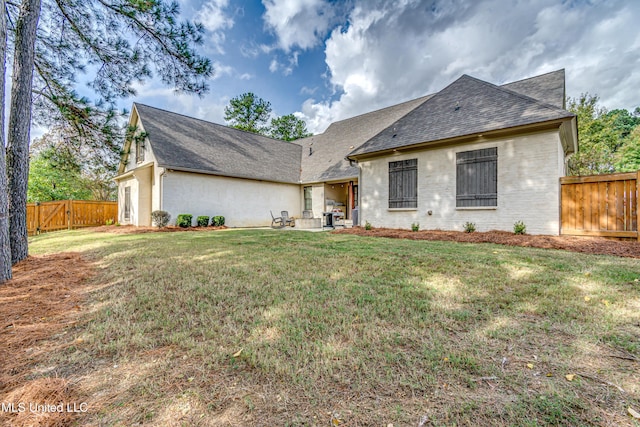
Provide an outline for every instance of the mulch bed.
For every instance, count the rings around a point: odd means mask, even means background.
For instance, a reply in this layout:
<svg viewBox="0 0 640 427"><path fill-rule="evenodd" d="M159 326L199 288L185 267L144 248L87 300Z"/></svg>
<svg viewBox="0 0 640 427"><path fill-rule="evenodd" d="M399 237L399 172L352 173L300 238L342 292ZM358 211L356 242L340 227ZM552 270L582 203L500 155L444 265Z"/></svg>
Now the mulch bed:
<svg viewBox="0 0 640 427"><path fill-rule="evenodd" d="M93 265L77 253L60 253L51 255L31 256L13 267L13 279L0 285L0 384L0 402L14 404L13 411L0 411L0 425L23 426L65 426L73 424L74 414L66 410L67 406L80 401L74 387L67 379L58 377L55 367L43 366L49 353L72 345L75 341L66 334L77 322L89 292L95 285L90 282L95 273ZM37 409L37 405L50 405L57 406L63 403L63 412L50 412Z"/></svg>
<svg viewBox="0 0 640 427"><path fill-rule="evenodd" d="M337 230L333 233L375 237L381 237L419 240L442 241L450 241L470 243L491 243L512 246L531 247L549 249L557 249L592 254L610 255L623 257L640 258L640 241L626 241L601 238L564 236L536 235L516 235L510 232L502 231L475 232L469 233L454 231L430 230L424 230L416 232L409 230L381 228L374 228L368 231L361 227L355 227L348 229Z"/></svg>

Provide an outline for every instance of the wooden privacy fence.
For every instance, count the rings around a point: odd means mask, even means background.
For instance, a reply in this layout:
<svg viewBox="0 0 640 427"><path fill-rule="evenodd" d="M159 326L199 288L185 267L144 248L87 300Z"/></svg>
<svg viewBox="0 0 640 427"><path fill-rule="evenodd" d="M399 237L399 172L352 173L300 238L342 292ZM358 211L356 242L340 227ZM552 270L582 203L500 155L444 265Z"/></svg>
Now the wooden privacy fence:
<svg viewBox="0 0 640 427"><path fill-rule="evenodd" d="M640 171L637 172L577 177L561 177L561 234L572 235L632 238L640 239L638 232L638 215L640 211L638 193L638 184L640 180Z"/></svg>
<svg viewBox="0 0 640 427"><path fill-rule="evenodd" d="M115 222L117 218L117 202L101 201L92 201L67 200L63 201L57 201L27 204L27 229L29 235L58 230L97 226L105 225L108 220Z"/></svg>

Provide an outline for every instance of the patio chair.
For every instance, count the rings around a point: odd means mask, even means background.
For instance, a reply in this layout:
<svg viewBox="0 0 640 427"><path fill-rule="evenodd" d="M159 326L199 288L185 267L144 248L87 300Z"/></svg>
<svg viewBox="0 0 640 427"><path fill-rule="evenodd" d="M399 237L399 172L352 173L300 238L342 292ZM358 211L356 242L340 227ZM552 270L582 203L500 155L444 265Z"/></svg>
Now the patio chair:
<svg viewBox="0 0 640 427"><path fill-rule="evenodd" d="M289 217L288 211L281 211L281 216L283 224L283 226L287 226L288 225L293 227L294 225L295 227L295 219L291 217Z"/></svg>
<svg viewBox="0 0 640 427"><path fill-rule="evenodd" d="M272 217L272 221L271 226L273 228L281 228L285 226L284 223L283 218L281 217L274 217L274 216L271 210L270 213Z"/></svg>

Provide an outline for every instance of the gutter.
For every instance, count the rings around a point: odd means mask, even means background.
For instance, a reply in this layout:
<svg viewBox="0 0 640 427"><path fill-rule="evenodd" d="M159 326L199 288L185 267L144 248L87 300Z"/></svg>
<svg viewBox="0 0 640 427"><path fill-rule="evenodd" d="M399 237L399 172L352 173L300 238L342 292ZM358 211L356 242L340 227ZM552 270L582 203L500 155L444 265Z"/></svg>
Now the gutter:
<svg viewBox="0 0 640 427"><path fill-rule="evenodd" d="M117 176L112 179L117 182L126 178L133 177L131 176L135 177L136 172L153 166L155 162L149 162L147 163L142 165L123 174Z"/></svg>
<svg viewBox="0 0 640 427"><path fill-rule="evenodd" d="M240 175L226 174L219 172L210 171L204 170L170 166L171 165L158 164L158 167L162 167L168 172L176 171L177 172L183 172L196 173L206 175L210 175L222 177L233 178L246 179L256 181L271 182L275 183L288 184L299 185L301 180L289 181L281 181L270 179Z"/></svg>
<svg viewBox="0 0 640 427"><path fill-rule="evenodd" d="M533 132L542 131L559 127L565 123L575 118L573 114L571 116L547 121L501 129L495 129L489 131L457 136L438 140L426 141L390 148L381 149L377 151L365 152L347 155L346 159L350 161L358 161L358 159L365 159L378 157L400 152L405 152L418 150L472 142L478 138L484 138L499 137L516 133L520 131L525 132Z"/></svg>

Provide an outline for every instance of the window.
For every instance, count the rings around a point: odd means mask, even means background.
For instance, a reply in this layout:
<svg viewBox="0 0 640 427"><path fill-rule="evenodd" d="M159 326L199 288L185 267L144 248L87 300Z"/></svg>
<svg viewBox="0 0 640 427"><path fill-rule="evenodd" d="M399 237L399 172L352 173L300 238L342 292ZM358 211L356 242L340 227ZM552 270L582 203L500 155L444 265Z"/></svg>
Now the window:
<svg viewBox="0 0 640 427"><path fill-rule="evenodd" d="M358 206L358 202L359 198L358 191L358 185L353 185L353 208L359 207Z"/></svg>
<svg viewBox="0 0 640 427"><path fill-rule="evenodd" d="M304 210L308 210L308 211L312 210L312 188L311 186L307 186L303 188L304 192Z"/></svg>
<svg viewBox="0 0 640 427"><path fill-rule="evenodd" d="M136 152L136 162L139 163L144 161L145 159L145 153L144 149L145 147L144 142L144 138L139 136L135 138Z"/></svg>
<svg viewBox="0 0 640 427"><path fill-rule="evenodd" d="M417 208L417 159L410 159L401 161L389 162L389 208Z"/></svg>
<svg viewBox="0 0 640 427"><path fill-rule="evenodd" d="M456 207L497 207L497 148L491 148L457 153L456 158Z"/></svg>
<svg viewBox="0 0 640 427"><path fill-rule="evenodd" d="M130 220L131 208L131 187L128 186L124 188L125 197L124 195L124 220L128 221Z"/></svg>

